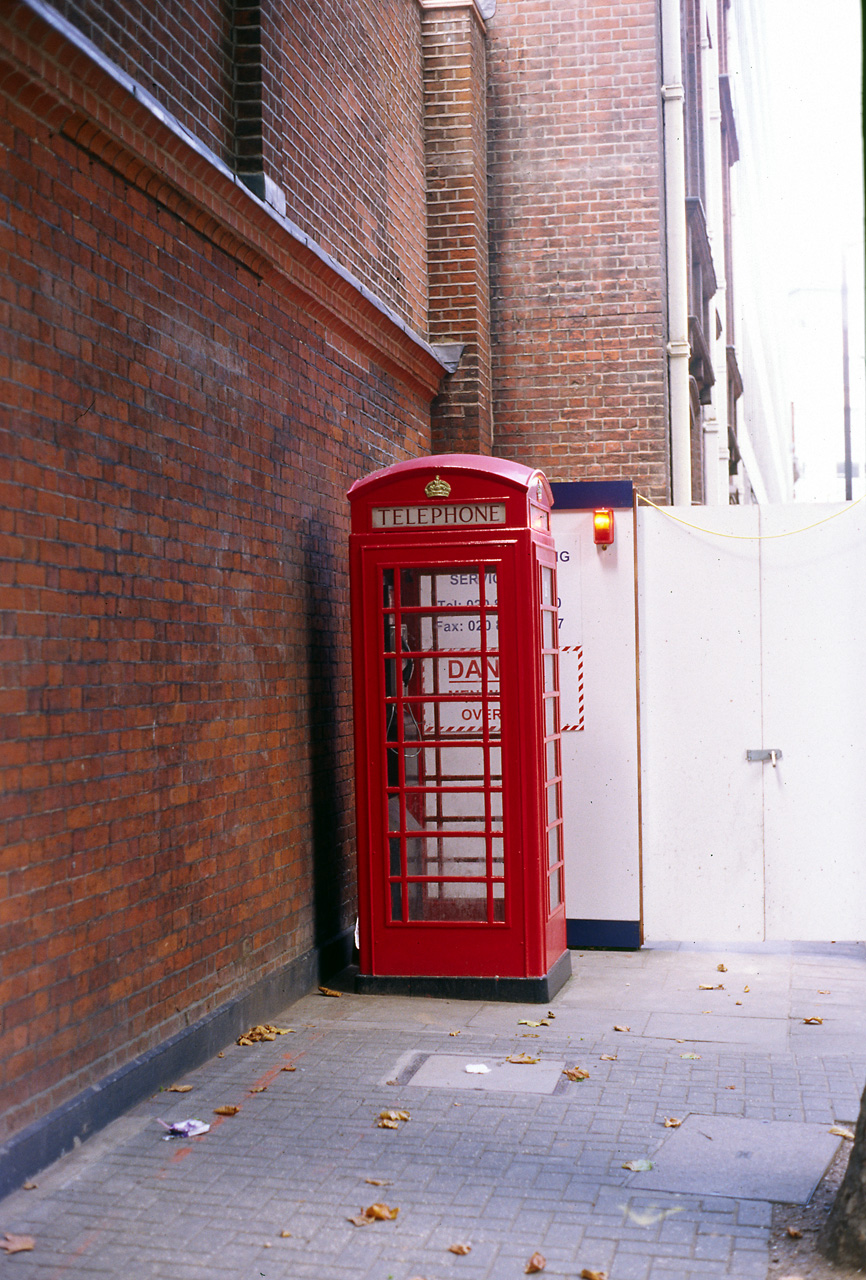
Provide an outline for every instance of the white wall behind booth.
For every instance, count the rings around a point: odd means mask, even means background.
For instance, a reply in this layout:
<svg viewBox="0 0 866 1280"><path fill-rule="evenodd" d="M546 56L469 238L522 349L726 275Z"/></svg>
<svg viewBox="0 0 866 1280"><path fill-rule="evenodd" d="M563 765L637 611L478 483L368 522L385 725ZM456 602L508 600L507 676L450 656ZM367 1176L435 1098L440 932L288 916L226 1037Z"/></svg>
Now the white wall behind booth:
<svg viewBox="0 0 866 1280"><path fill-rule="evenodd" d="M633 516L629 485L618 486L627 496L628 506L615 510L615 541L604 551L593 544L592 509L566 509L569 501L591 502L596 506L612 506L610 491L598 484L554 484L555 505L550 520L557 549L560 604L560 666L566 911L569 946L637 947L640 942L640 895Z"/></svg>

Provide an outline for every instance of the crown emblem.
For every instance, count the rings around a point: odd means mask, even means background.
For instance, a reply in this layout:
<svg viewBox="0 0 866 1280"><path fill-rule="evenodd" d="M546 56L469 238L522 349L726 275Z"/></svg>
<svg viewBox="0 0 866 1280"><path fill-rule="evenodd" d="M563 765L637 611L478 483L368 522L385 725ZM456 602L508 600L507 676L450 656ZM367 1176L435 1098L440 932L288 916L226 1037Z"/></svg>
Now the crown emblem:
<svg viewBox="0 0 866 1280"><path fill-rule="evenodd" d="M426 496L430 498L446 498L450 495L451 487L447 482L442 480L437 473L434 480L430 481L426 486L424 491Z"/></svg>

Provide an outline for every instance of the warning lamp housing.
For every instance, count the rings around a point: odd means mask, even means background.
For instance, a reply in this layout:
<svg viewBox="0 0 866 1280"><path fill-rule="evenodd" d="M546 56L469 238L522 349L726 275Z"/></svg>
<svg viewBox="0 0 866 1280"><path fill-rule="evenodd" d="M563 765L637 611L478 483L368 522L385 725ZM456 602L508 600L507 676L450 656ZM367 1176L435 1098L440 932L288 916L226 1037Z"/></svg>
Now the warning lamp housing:
<svg viewBox="0 0 866 1280"><path fill-rule="evenodd" d="M593 540L595 545L604 549L612 545L614 541L614 511L610 508L601 508L593 510Z"/></svg>

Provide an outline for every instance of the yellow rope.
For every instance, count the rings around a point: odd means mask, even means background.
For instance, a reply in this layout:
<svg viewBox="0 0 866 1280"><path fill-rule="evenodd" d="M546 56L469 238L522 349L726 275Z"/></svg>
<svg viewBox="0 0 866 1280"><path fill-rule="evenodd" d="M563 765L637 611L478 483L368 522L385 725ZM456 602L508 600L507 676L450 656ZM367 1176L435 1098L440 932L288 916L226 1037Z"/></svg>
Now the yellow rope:
<svg viewBox="0 0 866 1280"><path fill-rule="evenodd" d="M642 502L659 511L668 518L688 527L704 533L719 537L738 540L768 540L788 537L813 529L834 519L855 507L866 499L866 494L831 515L804 527L786 532L772 535L740 535L718 532L689 522L672 514L670 510L658 505L639 493L635 494L638 503Z"/></svg>

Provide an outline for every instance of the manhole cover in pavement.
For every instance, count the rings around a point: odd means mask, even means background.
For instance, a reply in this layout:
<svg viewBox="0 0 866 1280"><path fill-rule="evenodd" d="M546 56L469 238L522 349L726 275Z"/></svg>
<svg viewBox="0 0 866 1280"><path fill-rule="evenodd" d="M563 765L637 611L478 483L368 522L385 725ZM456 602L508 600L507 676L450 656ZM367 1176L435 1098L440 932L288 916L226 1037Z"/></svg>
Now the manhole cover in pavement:
<svg viewBox="0 0 866 1280"><path fill-rule="evenodd" d="M711 1195L787 1203L806 1204L838 1148L839 1138L828 1132L829 1124L752 1120L726 1116L711 1117L691 1114L652 1157L653 1170L633 1176L628 1186L698 1195Z"/></svg>
<svg viewBox="0 0 866 1280"><path fill-rule="evenodd" d="M399 1075L400 1083L416 1086L444 1088L455 1090L476 1090L534 1094L552 1094L561 1082L568 1083L563 1075L565 1064L564 1060L543 1060L530 1064L518 1064L505 1061L504 1056L477 1057L443 1054L430 1054L411 1072L404 1071ZM488 1071L479 1073L467 1071L467 1066L486 1066Z"/></svg>

